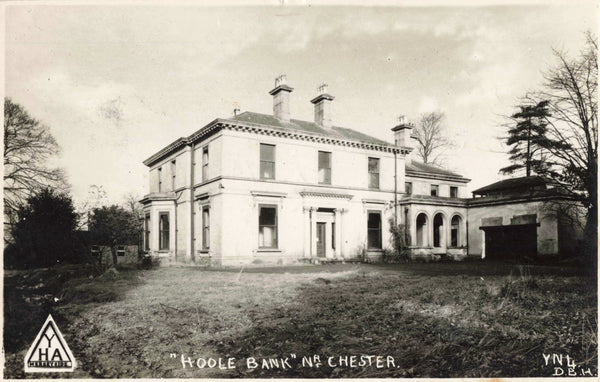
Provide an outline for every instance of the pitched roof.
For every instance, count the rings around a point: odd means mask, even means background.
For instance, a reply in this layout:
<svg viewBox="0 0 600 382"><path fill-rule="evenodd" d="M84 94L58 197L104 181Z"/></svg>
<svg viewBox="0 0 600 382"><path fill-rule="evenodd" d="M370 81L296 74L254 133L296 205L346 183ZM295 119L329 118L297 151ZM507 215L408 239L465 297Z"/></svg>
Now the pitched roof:
<svg viewBox="0 0 600 382"><path fill-rule="evenodd" d="M461 175L431 164L427 164L413 160L407 160L405 167L406 171L419 172L424 172L439 175L453 176L457 177L461 177Z"/></svg>
<svg viewBox="0 0 600 382"><path fill-rule="evenodd" d="M393 145L390 143L348 128L338 127L325 128L313 122L291 119L289 123L280 120L274 116L246 111L230 119L236 121L266 125L272 128L284 130L292 129L305 133L349 140L382 145Z"/></svg>
<svg viewBox="0 0 600 382"><path fill-rule="evenodd" d="M522 190L538 186L544 186L548 183L542 177L538 176L524 176L526 177L513 178L502 180L483 187L473 191L473 194L485 194L491 192L503 191L510 190Z"/></svg>
<svg viewBox="0 0 600 382"><path fill-rule="evenodd" d="M466 183L470 181L470 179L466 178L459 174L450 171L435 165L427 164L413 160L407 159L405 163L405 170L407 176L427 178L434 179L444 179Z"/></svg>

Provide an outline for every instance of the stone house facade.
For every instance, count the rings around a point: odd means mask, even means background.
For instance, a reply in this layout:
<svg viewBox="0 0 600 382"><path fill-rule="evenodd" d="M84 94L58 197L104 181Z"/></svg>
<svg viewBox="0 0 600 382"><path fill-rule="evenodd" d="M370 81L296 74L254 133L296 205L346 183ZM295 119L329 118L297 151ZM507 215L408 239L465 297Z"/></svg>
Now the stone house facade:
<svg viewBox="0 0 600 382"><path fill-rule="evenodd" d="M401 120L392 130L393 144L350 129L334 126L331 117L331 107L334 97L328 93L325 85L319 87L317 96L311 100L315 110L313 122L292 119L290 115L290 94L293 90L281 75L269 93L273 98L273 115L244 112L229 118L217 118L189 136L178 139L144 161L149 170L149 192L141 201L144 206L144 251L167 262L227 265L255 263L287 263L303 261L349 260L367 257L378 258L390 244L390 226L394 221L407 227L411 256L424 257L445 255L459 259L469 255L484 257L485 253L475 241L471 251L472 228L478 224L470 216L470 200L465 187L470 180L455 173L416 161L412 155L415 143L411 125ZM478 212L474 216L486 215Z"/></svg>

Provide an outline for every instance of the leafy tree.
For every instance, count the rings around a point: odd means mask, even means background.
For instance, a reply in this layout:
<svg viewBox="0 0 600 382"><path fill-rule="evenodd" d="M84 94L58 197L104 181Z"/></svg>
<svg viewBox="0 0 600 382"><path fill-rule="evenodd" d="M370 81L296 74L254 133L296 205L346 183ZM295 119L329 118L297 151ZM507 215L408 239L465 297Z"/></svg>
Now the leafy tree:
<svg viewBox="0 0 600 382"><path fill-rule="evenodd" d="M131 212L118 205L112 205L93 209L89 219L88 226L91 238L93 244L100 245L109 246L112 254L113 264L117 265L117 245L132 244L138 244L139 240L140 230L139 219Z"/></svg>
<svg viewBox="0 0 600 382"><path fill-rule="evenodd" d="M71 197L65 193L60 193L46 187L37 194L28 197L25 204L21 205L16 212L17 219L12 230L13 242L6 248L5 259L7 266L20 268L47 267L64 261L69 262L79 262L84 259L80 256L80 248L77 247L75 233L77 218Z"/></svg>
<svg viewBox="0 0 600 382"><path fill-rule="evenodd" d="M502 168L500 171L505 174L513 174L524 169L526 176L530 176L532 169L537 173L542 173L549 170L546 162L542 145L546 142L547 120L550 116L548 109L548 101L544 100L534 105L524 105L520 106L520 111L514 114L510 117L516 124L509 129L506 141L507 146L512 146L509 152L512 165Z"/></svg>
<svg viewBox="0 0 600 382"><path fill-rule="evenodd" d="M17 211L26 200L46 187L50 187L66 191L68 187L62 170L57 168L47 168L47 161L52 157L58 154L60 149L54 138L50 133L48 127L31 117L21 105L13 102L9 98L5 98L4 105L4 211L9 223L14 223Z"/></svg>
<svg viewBox="0 0 600 382"><path fill-rule="evenodd" d="M597 151L598 147L598 122L597 87L598 63L597 58L598 48L595 36L587 32L585 47L577 57L572 58L560 51L554 51L558 64L545 73L545 82L541 90L528 96L527 99L534 104L547 100L549 115L545 117L547 125L544 139L538 142L546 154L546 166L537 173L557 184L574 199L583 204L587 211L584 237L586 242L585 251L592 263L597 264L597 253L598 179Z"/></svg>
<svg viewBox="0 0 600 382"><path fill-rule="evenodd" d="M414 134L418 140L417 153L424 163L430 163L437 164L440 158L440 152L444 147L449 146L450 142L445 135L443 122L445 118L444 112L431 112L421 115L419 122L414 130Z"/></svg>

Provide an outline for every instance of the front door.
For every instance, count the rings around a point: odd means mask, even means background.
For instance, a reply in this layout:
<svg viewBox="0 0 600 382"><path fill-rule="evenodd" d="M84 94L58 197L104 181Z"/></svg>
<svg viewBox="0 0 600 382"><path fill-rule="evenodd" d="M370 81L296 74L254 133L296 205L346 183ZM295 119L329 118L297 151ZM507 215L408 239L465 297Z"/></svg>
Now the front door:
<svg viewBox="0 0 600 382"><path fill-rule="evenodd" d="M320 257L325 257L326 255L326 224L328 223L321 222L317 222L317 233L316 237L317 243L317 256Z"/></svg>

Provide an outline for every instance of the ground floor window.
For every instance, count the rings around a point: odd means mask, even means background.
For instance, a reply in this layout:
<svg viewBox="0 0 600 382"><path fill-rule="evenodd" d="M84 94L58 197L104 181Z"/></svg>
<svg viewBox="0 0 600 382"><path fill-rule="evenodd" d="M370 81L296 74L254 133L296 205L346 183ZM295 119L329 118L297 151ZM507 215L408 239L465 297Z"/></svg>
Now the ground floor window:
<svg viewBox="0 0 600 382"><path fill-rule="evenodd" d="M458 216L454 216L451 221L451 246L454 247L458 247L460 244L460 228L461 218Z"/></svg>
<svg viewBox="0 0 600 382"><path fill-rule="evenodd" d="M332 247L335 251L336 247L336 242L335 229L336 224L335 222L331 224L331 228L332 234L331 233L332 241Z"/></svg>
<svg viewBox="0 0 600 382"><path fill-rule="evenodd" d="M442 247L442 242L444 242L444 219L442 215L443 214L437 214L434 216L433 223L433 235L434 233L433 239L434 243L433 246L436 247Z"/></svg>
<svg viewBox="0 0 600 382"><path fill-rule="evenodd" d="M159 250L168 250L170 247L170 233L169 214L168 212L164 212L159 214Z"/></svg>
<svg viewBox="0 0 600 382"><path fill-rule="evenodd" d="M427 217L423 212L417 216L416 221L416 234L417 236L416 241L416 245L420 247L428 245L427 222Z"/></svg>
<svg viewBox="0 0 600 382"><path fill-rule="evenodd" d="M210 247L210 207L208 206L203 206L202 209L202 248L207 251Z"/></svg>
<svg viewBox="0 0 600 382"><path fill-rule="evenodd" d="M150 249L150 231L151 227L150 222L150 214L146 214L144 220L144 249L147 251L151 250Z"/></svg>
<svg viewBox="0 0 600 382"><path fill-rule="evenodd" d="M369 249L382 249L382 239L381 212L377 211L368 211L368 232L367 243Z"/></svg>
<svg viewBox="0 0 600 382"><path fill-rule="evenodd" d="M259 248L277 248L277 206L266 206L262 205L264 206L259 206Z"/></svg>

